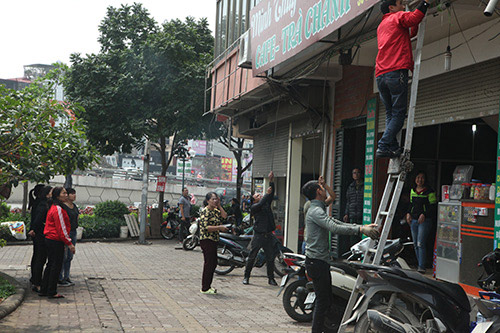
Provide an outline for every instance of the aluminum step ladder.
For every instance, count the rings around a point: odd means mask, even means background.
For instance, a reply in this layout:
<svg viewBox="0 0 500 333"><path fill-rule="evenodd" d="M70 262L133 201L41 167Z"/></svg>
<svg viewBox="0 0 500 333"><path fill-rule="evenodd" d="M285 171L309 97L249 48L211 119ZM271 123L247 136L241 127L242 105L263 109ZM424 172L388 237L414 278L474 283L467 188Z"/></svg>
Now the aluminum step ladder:
<svg viewBox="0 0 500 333"><path fill-rule="evenodd" d="M415 55L415 61L411 86L409 108L408 112L404 152L399 158L391 158L388 169L388 178L374 223L380 226L384 224L376 250L375 247L376 242L371 239L369 245L362 262L379 265L388 236L400 197L404 183L406 178L413 168L413 164L410 160L410 154L414 124L414 119L416 104L420 71L421 60L425 29L426 16L419 25ZM344 333L349 323L348 320L353 316L353 309L359 297L359 286L365 281L358 275L356 282L343 316L342 323L337 333ZM401 137L401 131L398 135Z"/></svg>

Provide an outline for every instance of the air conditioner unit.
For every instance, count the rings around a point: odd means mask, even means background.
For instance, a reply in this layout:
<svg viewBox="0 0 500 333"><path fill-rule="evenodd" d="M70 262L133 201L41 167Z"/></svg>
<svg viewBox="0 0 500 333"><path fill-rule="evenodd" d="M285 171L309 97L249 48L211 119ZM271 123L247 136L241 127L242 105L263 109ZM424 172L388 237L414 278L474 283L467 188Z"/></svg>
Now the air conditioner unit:
<svg viewBox="0 0 500 333"><path fill-rule="evenodd" d="M239 49L238 62L238 66L242 68L252 68L251 52L252 52L251 48L250 37L250 30L248 30L240 36Z"/></svg>

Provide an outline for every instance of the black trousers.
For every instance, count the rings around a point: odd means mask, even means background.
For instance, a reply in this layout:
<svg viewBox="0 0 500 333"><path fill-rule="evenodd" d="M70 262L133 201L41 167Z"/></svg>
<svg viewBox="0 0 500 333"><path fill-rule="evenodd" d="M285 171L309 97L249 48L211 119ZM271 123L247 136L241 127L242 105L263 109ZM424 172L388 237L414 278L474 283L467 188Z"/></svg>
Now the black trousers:
<svg viewBox="0 0 500 333"><path fill-rule="evenodd" d="M202 291L206 291L211 288L211 284L213 280L214 273L217 265L217 242L209 239L205 239L200 241L200 245L202 249L204 258L204 263L202 277Z"/></svg>
<svg viewBox="0 0 500 333"><path fill-rule="evenodd" d="M178 237L180 242L183 242L184 238L188 236L189 234L189 228L191 224L189 218L186 218L186 221L184 221L180 220L179 230Z"/></svg>
<svg viewBox="0 0 500 333"><path fill-rule="evenodd" d="M274 278L274 256L275 242L276 240L273 234L271 232L267 233L255 233L250 244L251 248L249 256L247 259L244 276L249 279L257 254L261 248L263 249L266 257L267 275L269 279Z"/></svg>
<svg viewBox="0 0 500 333"><path fill-rule="evenodd" d="M62 266L64 255L64 243L62 242L49 239L45 239L46 248L47 248L48 261L45 270L44 270L40 293L52 296L57 294L57 285Z"/></svg>
<svg viewBox="0 0 500 333"><path fill-rule="evenodd" d="M316 333L325 332L324 322L326 314L332 303L331 277L330 272L330 265L326 262L322 260L306 258L306 268L308 276L312 279L316 296L313 313L312 332Z"/></svg>
<svg viewBox="0 0 500 333"><path fill-rule="evenodd" d="M30 280L33 285L37 286L41 286L42 278L43 268L47 260L47 250L45 242L45 238L43 236L35 236L33 239L33 254L31 262L31 278Z"/></svg>

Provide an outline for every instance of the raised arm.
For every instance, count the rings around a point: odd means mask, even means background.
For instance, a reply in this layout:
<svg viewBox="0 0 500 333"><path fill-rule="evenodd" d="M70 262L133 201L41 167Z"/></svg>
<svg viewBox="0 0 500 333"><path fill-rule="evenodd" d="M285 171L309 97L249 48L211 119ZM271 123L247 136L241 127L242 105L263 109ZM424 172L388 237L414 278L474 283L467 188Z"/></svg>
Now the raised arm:
<svg viewBox="0 0 500 333"><path fill-rule="evenodd" d="M411 12L403 12L400 17L399 22L400 25L405 28L410 28L416 26L421 22L424 17L426 12L429 5L425 0L423 0L415 10Z"/></svg>

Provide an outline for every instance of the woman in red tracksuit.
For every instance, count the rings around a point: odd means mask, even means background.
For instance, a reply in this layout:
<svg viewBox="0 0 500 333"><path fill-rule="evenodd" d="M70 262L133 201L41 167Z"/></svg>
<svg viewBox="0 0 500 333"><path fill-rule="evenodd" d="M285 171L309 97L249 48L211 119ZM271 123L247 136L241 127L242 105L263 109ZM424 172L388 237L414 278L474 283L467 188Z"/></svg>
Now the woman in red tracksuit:
<svg viewBox="0 0 500 333"><path fill-rule="evenodd" d="M75 247L72 243L69 234L71 228L69 218L65 210L61 207L68 197L66 190L62 187L55 187L52 191L52 203L47 214L44 232L48 258L48 262L44 271L41 287L39 295L51 298L63 298L64 296L57 293L57 285L59 276L62 266L64 255L64 246L66 245L73 254L75 253Z"/></svg>

